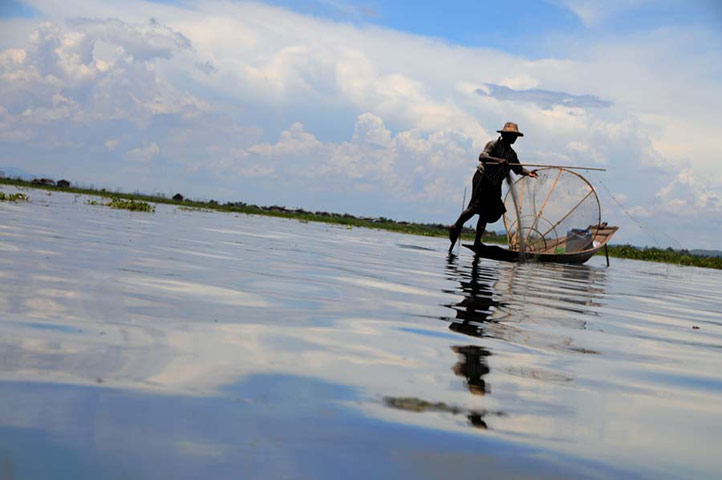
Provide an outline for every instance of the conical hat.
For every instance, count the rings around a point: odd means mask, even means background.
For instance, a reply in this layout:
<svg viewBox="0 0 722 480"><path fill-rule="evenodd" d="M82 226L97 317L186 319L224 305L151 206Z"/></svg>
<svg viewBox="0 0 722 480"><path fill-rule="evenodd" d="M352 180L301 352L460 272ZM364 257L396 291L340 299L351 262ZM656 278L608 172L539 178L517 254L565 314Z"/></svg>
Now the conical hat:
<svg viewBox="0 0 722 480"><path fill-rule="evenodd" d="M507 122L501 130L497 130L498 133L513 133L519 136L525 136L519 130L517 124L513 122Z"/></svg>

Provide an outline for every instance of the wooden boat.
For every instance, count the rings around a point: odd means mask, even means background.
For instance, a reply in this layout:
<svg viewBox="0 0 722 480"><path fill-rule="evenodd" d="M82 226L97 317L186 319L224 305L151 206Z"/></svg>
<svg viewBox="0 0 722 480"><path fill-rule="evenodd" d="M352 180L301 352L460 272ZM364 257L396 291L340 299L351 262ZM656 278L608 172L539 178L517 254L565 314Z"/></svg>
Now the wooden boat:
<svg viewBox="0 0 722 480"><path fill-rule="evenodd" d="M619 228L615 226L608 226L604 224L588 227L594 238L589 247L581 250L566 252L566 243L563 239L554 245L549 245L543 250L527 251L522 254L517 250L509 249L494 245L483 245L477 248L472 244L463 244L463 246L473 251L477 256L494 260L511 262L528 261L547 262L571 264L583 264L606 246L613 235Z"/></svg>
<svg viewBox="0 0 722 480"><path fill-rule="evenodd" d="M511 262L530 261L582 264L606 246L618 228L601 222L601 206L595 189L587 179L577 173L563 167L548 167L537 170L538 178L522 177L511 185L504 201L506 212L503 216L509 247L463 245L482 257Z"/></svg>

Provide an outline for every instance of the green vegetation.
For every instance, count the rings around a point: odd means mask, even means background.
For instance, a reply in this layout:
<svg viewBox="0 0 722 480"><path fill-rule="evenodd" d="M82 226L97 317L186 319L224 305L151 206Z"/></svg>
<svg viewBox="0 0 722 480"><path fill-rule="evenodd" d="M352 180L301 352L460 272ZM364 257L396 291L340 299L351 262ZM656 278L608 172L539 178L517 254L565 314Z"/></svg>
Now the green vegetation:
<svg viewBox="0 0 722 480"><path fill-rule="evenodd" d="M105 206L118 209L124 209L132 211L153 212L155 211L155 207L148 202L131 199L126 199L116 196L112 196L110 202L106 203L96 200L86 200L86 205L101 206Z"/></svg>
<svg viewBox="0 0 722 480"><path fill-rule="evenodd" d="M17 202L24 201L28 201L29 197L25 194L22 193L6 194L4 192L0 192L0 201Z"/></svg>
<svg viewBox="0 0 722 480"><path fill-rule="evenodd" d="M85 205L94 205L133 211L134 212L155 212L155 207L149 203L138 200L129 199L113 196L115 197L111 197L110 202L106 203L96 200L86 200Z"/></svg>
<svg viewBox="0 0 722 480"><path fill-rule="evenodd" d="M18 179L0 179L0 184L64 191L72 193L99 196L109 198L110 203L103 203L96 200L86 200L87 205L100 205L137 211L153 212L156 208L149 203L177 205L183 211L195 210L260 215L295 219L302 223L315 222L344 225L348 228L359 227L385 230L408 234L441 237L449 236L447 226L440 224L426 224L397 221L383 217L378 218L358 217L348 214L342 214L319 211L312 212L301 209L290 209L280 206L259 206L242 202L220 203L216 201L174 200L161 195L151 195L108 192L104 189L98 190L93 188L61 187L49 185L31 185L31 182ZM629 245L609 246L609 256L616 257L710 268L722 269L722 258L705 256L693 255L688 250L680 250L652 248L641 248ZM483 240L488 243L507 244L506 235L486 231ZM462 240L474 240L474 229L466 228L462 233ZM17 199L9 201L28 200L26 195L19 193L10 195ZM0 200L5 200L6 196L0 191Z"/></svg>
<svg viewBox="0 0 722 480"><path fill-rule="evenodd" d="M138 200L130 199L126 199L118 197L113 197L109 203L105 205L112 208L120 209L124 209L132 211L154 212L156 207L147 202Z"/></svg>
<svg viewBox="0 0 722 480"><path fill-rule="evenodd" d="M708 268L722 269L722 258L718 257L692 255L686 250L676 250L669 248L665 249L655 248L641 248L630 245L608 246L610 256L614 257L675 264Z"/></svg>

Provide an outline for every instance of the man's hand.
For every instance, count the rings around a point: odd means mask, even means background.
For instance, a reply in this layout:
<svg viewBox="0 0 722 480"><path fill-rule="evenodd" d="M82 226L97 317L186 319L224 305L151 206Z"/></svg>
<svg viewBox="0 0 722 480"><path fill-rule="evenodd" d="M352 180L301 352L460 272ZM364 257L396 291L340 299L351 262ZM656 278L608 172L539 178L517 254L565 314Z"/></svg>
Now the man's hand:
<svg viewBox="0 0 722 480"><path fill-rule="evenodd" d="M534 178L538 178L537 170L532 170L527 173L528 176Z"/></svg>

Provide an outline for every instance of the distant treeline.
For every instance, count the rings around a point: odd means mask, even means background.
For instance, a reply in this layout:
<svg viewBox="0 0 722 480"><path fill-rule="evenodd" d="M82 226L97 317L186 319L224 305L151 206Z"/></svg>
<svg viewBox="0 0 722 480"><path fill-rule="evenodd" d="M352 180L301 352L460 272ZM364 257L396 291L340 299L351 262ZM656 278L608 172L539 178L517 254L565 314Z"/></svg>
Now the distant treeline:
<svg viewBox="0 0 722 480"><path fill-rule="evenodd" d="M62 191L74 193L157 203L177 205L187 208L204 209L235 213L262 215L296 219L303 222L309 221L379 229L417 235L443 237L448 236L448 227L442 224L417 223L393 220L385 217L359 217L346 213L342 214L322 211L309 211L302 209L291 209L281 206L260 206L243 202L230 202L222 203L215 200L204 201L184 199L179 193L171 199L162 194L150 195L139 193L110 192L103 189L71 187L64 187L48 184L40 184L20 179L1 178L0 183L22 187L28 187ZM695 255L687 250L681 250L653 248L642 248L630 245L609 245L609 256L615 257L718 269L722 269L722 257ZM506 244L507 240L506 235L493 232L485 232L484 242ZM474 239L474 230L466 227L461 236L465 239Z"/></svg>

